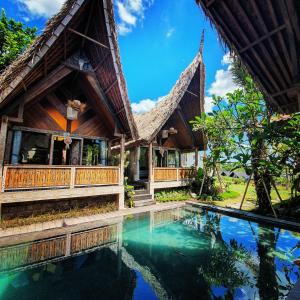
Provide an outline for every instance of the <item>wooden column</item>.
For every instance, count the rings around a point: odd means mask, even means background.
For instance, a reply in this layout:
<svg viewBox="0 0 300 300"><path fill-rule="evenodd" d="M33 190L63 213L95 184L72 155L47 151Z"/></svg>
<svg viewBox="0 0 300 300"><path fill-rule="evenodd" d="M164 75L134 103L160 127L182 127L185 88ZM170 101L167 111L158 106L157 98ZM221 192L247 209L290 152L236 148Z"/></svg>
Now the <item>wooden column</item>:
<svg viewBox="0 0 300 300"><path fill-rule="evenodd" d="M199 155L199 151L198 147L196 147L195 152L195 169L197 170L199 166L199 158L198 160Z"/></svg>
<svg viewBox="0 0 300 300"><path fill-rule="evenodd" d="M8 117L6 116L2 116L0 132L0 177L2 180L2 176L4 161L5 151L7 134L8 122Z"/></svg>
<svg viewBox="0 0 300 300"><path fill-rule="evenodd" d="M140 148L139 146L135 148L135 164L134 168L135 166L134 175L134 181L138 181L140 178Z"/></svg>
<svg viewBox="0 0 300 300"><path fill-rule="evenodd" d="M124 173L125 157L125 137L122 133L120 144L120 185L124 185Z"/></svg>
<svg viewBox="0 0 300 300"><path fill-rule="evenodd" d="M8 122L8 117L6 116L2 116L0 132L0 186L2 187L4 183L4 182L1 181L4 180L3 175L3 170L5 151L7 134ZM1 199L0 202L0 223L1 221L2 213L1 209L2 207Z"/></svg>
<svg viewBox="0 0 300 300"><path fill-rule="evenodd" d="M154 197L154 184L153 163L153 143L152 141L149 145L148 154L148 167L149 171L148 180L149 188L149 192L152 198L153 201Z"/></svg>
<svg viewBox="0 0 300 300"><path fill-rule="evenodd" d="M148 163L149 173L149 177L148 175L149 182L153 182L154 181L153 174L154 176L153 171L153 145L152 141L149 145L148 154Z"/></svg>

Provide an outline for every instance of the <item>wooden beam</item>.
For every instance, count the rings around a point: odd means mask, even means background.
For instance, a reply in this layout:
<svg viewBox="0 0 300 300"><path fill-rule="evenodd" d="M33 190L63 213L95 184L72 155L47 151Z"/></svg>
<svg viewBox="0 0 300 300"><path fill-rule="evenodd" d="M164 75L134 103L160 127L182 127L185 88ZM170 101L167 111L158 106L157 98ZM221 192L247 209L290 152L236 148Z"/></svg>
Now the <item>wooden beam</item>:
<svg viewBox="0 0 300 300"><path fill-rule="evenodd" d="M273 35L286 28L286 25L284 24L264 35L255 41L251 43L247 46L241 49L240 52L241 53L242 53L253 47L258 44L267 39Z"/></svg>
<svg viewBox="0 0 300 300"><path fill-rule="evenodd" d="M265 60L261 62L264 67L264 71L269 73L273 83L274 87L278 90L285 87L287 85L285 84L277 81L275 76L273 75L276 74L281 74L286 69L280 70L272 59L269 51L261 42L258 46L263 54ZM240 3L241 2L237 1L236 4L241 12L242 13L241 18L245 20L247 23L250 31L257 39L259 36L250 19L247 13L244 8ZM239 26L239 27L248 41L249 41L247 34L243 30L238 21L237 22ZM257 8L253 0L249 3L253 5L253 9ZM256 12L258 16L257 20L258 22L260 21L258 9ZM257 53L255 49L251 47L252 53ZM276 47L272 47L272 43L270 43L272 50L275 51ZM259 23L263 27L265 27L263 21ZM229 12L232 16L233 15L230 9ZM270 73L270 70L273 70L273 74ZM259 57L259 53L257 56Z"/></svg>
<svg viewBox="0 0 300 300"><path fill-rule="evenodd" d="M95 72L97 71L99 67L101 67L106 60L111 54L111 52L108 52L97 65L94 69L94 73Z"/></svg>
<svg viewBox="0 0 300 300"><path fill-rule="evenodd" d="M113 88L118 81L118 79L117 79L103 92L106 94Z"/></svg>
<svg viewBox="0 0 300 300"><path fill-rule="evenodd" d="M282 54L279 54L277 47L274 43L273 39L269 36L268 39L270 47L271 45L271 50L273 53L273 58L274 60L278 65L281 72L277 74L280 75L278 76L283 75L281 78L287 82L283 85L285 86L289 85L291 81L291 76L289 72L289 70L283 62L282 58ZM256 16L258 16L258 21L259 25L267 35L269 31L269 30L266 24L264 19L265 19L262 15L255 1L253 1L250 3L253 7L253 9ZM253 25L252 27L256 35L259 36ZM269 53L268 49L262 44L260 45L266 48L266 52ZM286 24L281 25L283 26L284 25L286 29Z"/></svg>
<svg viewBox="0 0 300 300"><path fill-rule="evenodd" d="M110 113L118 128L123 130L124 133L125 131L124 127L116 116L116 114L109 100L104 92L101 87L97 79L96 74L91 75L89 74L81 74L84 76L91 87L95 92L99 101L103 104L106 109L108 113Z"/></svg>
<svg viewBox="0 0 300 300"><path fill-rule="evenodd" d="M86 35L75 30L71 28L68 28L69 31L82 37L98 45L99 46L103 47L107 49L109 49L109 47L92 38L87 36Z"/></svg>
<svg viewBox="0 0 300 300"><path fill-rule="evenodd" d="M288 40L291 60L292 74L293 79L298 79L299 75L299 66L296 42L293 29L286 5L284 1L279 1L278 3L280 6L281 11L283 15L284 20L287 27L287 31L288 35L287 34Z"/></svg>
<svg viewBox="0 0 300 300"><path fill-rule="evenodd" d="M94 11L94 7L96 2L94 1L93 0L91 4L90 4L91 6L89 10L88 21L87 19L86 25L84 31L84 35L87 35L90 24L91 18ZM84 37L81 44L81 48L83 48L86 40Z"/></svg>
<svg viewBox="0 0 300 300"><path fill-rule="evenodd" d="M194 147L195 145L195 138L193 132L191 128L187 122L183 114L182 107L181 109L180 104L177 108L177 112L179 116L179 117L183 123L184 125L184 126L191 137L193 145Z"/></svg>
<svg viewBox="0 0 300 300"><path fill-rule="evenodd" d="M272 97L276 97L290 92L297 91L295 90L299 89L300 85L296 85L291 87L290 87L286 89L285 89L273 94L271 94Z"/></svg>
<svg viewBox="0 0 300 300"><path fill-rule="evenodd" d="M210 18L214 20L216 28L227 41L233 45L234 52L238 54L240 58L241 61L243 61L250 73L253 77L259 84L262 89L265 93L266 94L270 94L266 91L272 91L273 87L267 78L266 79L264 75L261 75L259 79L253 71L255 66L254 64L251 65L252 60L250 59L248 54L246 53L243 54L243 57L240 55L238 49L241 49L240 40L237 40L235 36L232 33L226 22L220 17L216 11L215 12L213 8L212 9L214 13L214 17L208 9L206 12L210 17ZM262 66L259 66L262 71L264 71L265 70L260 67ZM274 100L274 105L278 106ZM264 84L261 83L264 82Z"/></svg>
<svg viewBox="0 0 300 300"><path fill-rule="evenodd" d="M199 98L199 95L196 94L188 90L186 90L186 92L198 98Z"/></svg>
<svg viewBox="0 0 300 300"><path fill-rule="evenodd" d="M43 94L57 83L68 75L73 72L73 70L63 65L61 65L58 67L48 75L48 76L41 80L25 93L19 100L20 102L24 101L25 104L30 102Z"/></svg>

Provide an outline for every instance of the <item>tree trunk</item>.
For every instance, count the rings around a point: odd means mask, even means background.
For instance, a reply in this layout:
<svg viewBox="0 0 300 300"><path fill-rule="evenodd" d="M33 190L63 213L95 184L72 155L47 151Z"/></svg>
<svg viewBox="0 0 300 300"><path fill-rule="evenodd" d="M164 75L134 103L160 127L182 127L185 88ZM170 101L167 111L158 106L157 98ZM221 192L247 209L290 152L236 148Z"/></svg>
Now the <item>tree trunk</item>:
<svg viewBox="0 0 300 300"><path fill-rule="evenodd" d="M266 152L263 141L259 141L254 147L252 144L251 155L251 162L253 171L253 175L256 193L258 202L259 210L260 212L265 213L271 211L271 206L269 201L268 196L270 196L271 190L271 177L267 170L261 168L259 162L265 159L266 155ZM264 187L263 180L265 184L267 189L267 193Z"/></svg>
<svg viewBox="0 0 300 300"><path fill-rule="evenodd" d="M259 259L259 272L257 280L257 286L259 290L259 295L261 300L277 300L279 297L279 290L278 283L276 277L276 269L274 253L276 249L276 238L275 231L274 227L267 229L259 225L258 228L258 235L257 248Z"/></svg>

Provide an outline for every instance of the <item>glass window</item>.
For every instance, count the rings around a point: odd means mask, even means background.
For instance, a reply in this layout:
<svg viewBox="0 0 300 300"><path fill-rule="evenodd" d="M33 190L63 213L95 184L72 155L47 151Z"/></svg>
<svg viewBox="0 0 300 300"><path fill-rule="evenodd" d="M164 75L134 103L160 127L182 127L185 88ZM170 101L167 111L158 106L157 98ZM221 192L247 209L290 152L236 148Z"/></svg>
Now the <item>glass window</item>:
<svg viewBox="0 0 300 300"><path fill-rule="evenodd" d="M102 140L90 139L85 139L84 142L83 152L83 156L82 161L83 165L107 165L107 142Z"/></svg>
<svg viewBox="0 0 300 300"><path fill-rule="evenodd" d="M28 132L15 131L14 134L13 146L12 155L12 163L15 163L17 161L21 164L48 164L49 162L50 140L50 136L45 134Z"/></svg>

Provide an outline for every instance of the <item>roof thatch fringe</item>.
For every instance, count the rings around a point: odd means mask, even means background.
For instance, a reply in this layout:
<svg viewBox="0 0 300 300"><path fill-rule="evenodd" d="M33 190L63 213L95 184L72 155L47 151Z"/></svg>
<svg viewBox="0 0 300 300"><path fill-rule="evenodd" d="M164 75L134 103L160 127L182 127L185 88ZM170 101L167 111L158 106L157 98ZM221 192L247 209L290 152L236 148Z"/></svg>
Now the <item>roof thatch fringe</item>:
<svg viewBox="0 0 300 300"><path fill-rule="evenodd" d="M2 93L10 84L22 71L32 59L34 61L34 57L53 34L53 33L56 28L60 23L67 13L72 7L77 0L67 0L61 10L48 21L44 30L42 34L36 38L30 46L12 63L0 74L0 92Z"/></svg>
<svg viewBox="0 0 300 300"><path fill-rule="evenodd" d="M134 115L135 121L137 126L140 139L148 142L152 141L157 134L163 126L171 116L186 92L193 77L200 63L202 63L202 57L200 51L198 53L192 62L180 76L176 83L168 95L166 96L160 101L157 104L152 110L144 114Z"/></svg>

